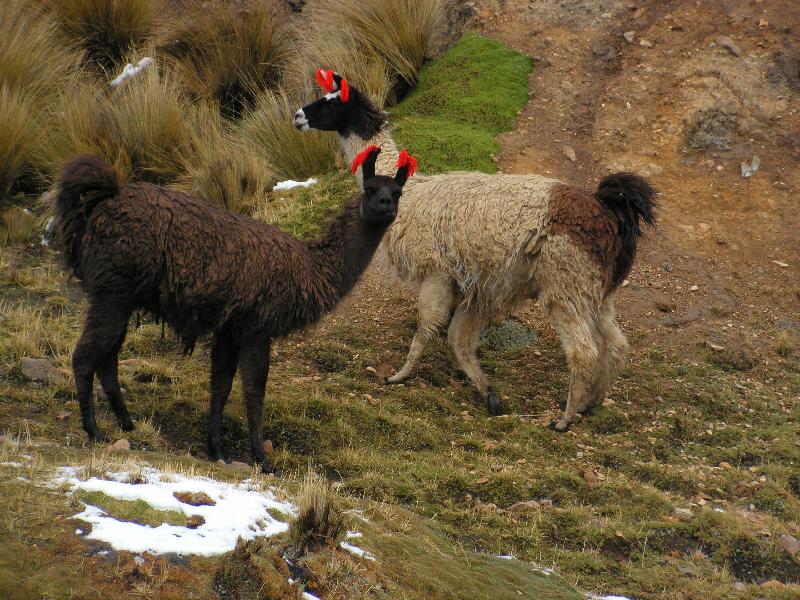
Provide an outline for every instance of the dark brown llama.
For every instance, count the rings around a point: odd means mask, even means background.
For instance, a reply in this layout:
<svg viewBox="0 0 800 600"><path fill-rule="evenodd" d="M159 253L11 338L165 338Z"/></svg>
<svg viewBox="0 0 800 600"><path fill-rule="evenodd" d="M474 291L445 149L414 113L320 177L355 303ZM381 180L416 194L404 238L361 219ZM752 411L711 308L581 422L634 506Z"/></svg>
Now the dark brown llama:
<svg viewBox="0 0 800 600"><path fill-rule="evenodd" d="M381 149L372 146L356 158L369 179L364 193L346 205L321 238L305 243L270 225L218 209L207 202L181 192L146 183L119 185L115 170L94 155L77 156L67 163L62 171L56 203L57 230L61 240L63 266L80 280L89 304L83 332L73 354L73 368L83 425L91 440L105 439L96 424L92 393L95 372L123 431L135 428L120 392L117 370L118 354L125 338L129 318L135 310L147 311L173 328L188 353L200 337L211 336L210 412L207 449L211 461L223 458L220 433L222 412L238 367L247 410L252 458L266 472L272 471L262 444L262 413L271 342L317 321L350 291L368 265L384 233L397 214L399 198L412 165L399 163L395 178L374 175L375 162Z"/></svg>

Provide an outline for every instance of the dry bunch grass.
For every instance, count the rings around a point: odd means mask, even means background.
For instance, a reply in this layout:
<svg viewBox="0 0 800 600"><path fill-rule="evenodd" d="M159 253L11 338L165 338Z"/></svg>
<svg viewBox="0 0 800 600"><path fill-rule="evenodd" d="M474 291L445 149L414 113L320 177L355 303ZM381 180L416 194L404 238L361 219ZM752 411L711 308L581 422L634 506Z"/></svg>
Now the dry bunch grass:
<svg viewBox="0 0 800 600"><path fill-rule="evenodd" d="M304 480L298 500L298 516L291 524L288 532L291 543L297 552L301 554L327 546L336 546L344 537L347 531L347 519L339 505L338 500L329 483L314 472L309 470Z"/></svg>
<svg viewBox="0 0 800 600"><path fill-rule="evenodd" d="M245 107L251 106L256 95L263 90L277 86L284 66L294 49L294 30L283 5L275 0L253 0L242 5L217 0L209 4L197 5L190 9L188 15L182 16L180 24L160 35L159 50L182 72L186 84L195 97L216 100L227 116L238 116Z"/></svg>
<svg viewBox="0 0 800 600"><path fill-rule="evenodd" d="M309 22L309 53L315 58L325 58L321 53L315 56L314 48L318 44L329 51L334 50L330 58L340 58L335 50L339 43L351 48L354 40L358 40L357 58L365 57L368 63L373 63L372 55L377 55L385 63L390 80L402 80L411 85L416 84L418 72L434 41L443 8L442 0L399 0L392 2L381 0L320 0L307 8L304 14ZM342 31L343 35L336 38L332 32ZM356 81L361 74L353 75L345 73ZM335 68L345 70L337 64Z"/></svg>
<svg viewBox="0 0 800 600"><path fill-rule="evenodd" d="M106 70L114 69L123 59L128 51L134 46L142 45L153 36L164 9L161 0L54 0L48 3L53 13L58 19L64 32L76 43L81 45L85 50L89 59L97 63Z"/></svg>

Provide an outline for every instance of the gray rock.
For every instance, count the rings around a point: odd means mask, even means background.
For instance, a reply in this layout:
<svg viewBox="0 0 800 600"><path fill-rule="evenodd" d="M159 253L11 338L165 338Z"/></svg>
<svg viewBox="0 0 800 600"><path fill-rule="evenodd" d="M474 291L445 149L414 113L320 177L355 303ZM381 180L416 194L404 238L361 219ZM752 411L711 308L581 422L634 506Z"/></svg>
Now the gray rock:
<svg viewBox="0 0 800 600"><path fill-rule="evenodd" d="M683 508L675 508L673 512L674 516L683 522L689 522L693 520L694 516L691 510Z"/></svg>
<svg viewBox="0 0 800 600"><path fill-rule="evenodd" d="M800 542L793 536L788 534L784 534L779 537L779 542L783 549L793 557L800 553Z"/></svg>
<svg viewBox="0 0 800 600"><path fill-rule="evenodd" d="M48 360L23 357L21 361L21 371L23 375L27 380L40 383L51 384L58 384L66 382L65 376L53 365Z"/></svg>
<svg viewBox="0 0 800 600"><path fill-rule="evenodd" d="M633 42L635 38L635 32L633 31L627 31L623 33L623 37L630 43L634 43Z"/></svg>
<svg viewBox="0 0 800 600"><path fill-rule="evenodd" d="M108 446L108 452L115 452L130 451L130 441L124 438Z"/></svg>
<svg viewBox="0 0 800 600"><path fill-rule="evenodd" d="M737 45L733 41L730 37L722 35L718 35L715 39L715 43L720 47L728 51L732 55L737 57L740 56L741 52Z"/></svg>

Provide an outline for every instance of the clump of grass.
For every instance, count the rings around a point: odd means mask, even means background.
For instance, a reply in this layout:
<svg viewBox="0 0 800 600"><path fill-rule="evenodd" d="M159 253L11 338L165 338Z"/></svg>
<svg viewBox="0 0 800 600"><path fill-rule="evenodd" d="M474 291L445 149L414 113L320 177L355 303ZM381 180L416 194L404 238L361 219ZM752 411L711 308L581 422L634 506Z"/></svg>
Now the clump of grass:
<svg viewBox="0 0 800 600"><path fill-rule="evenodd" d="M288 583L290 575L287 565L281 556L275 539L258 538L250 541L239 540L235 549L220 560L213 576L212 589L221 600L300 600L302 592L301 588Z"/></svg>
<svg viewBox="0 0 800 600"><path fill-rule="evenodd" d="M107 70L113 69L122 61L126 54L132 47L144 44L153 34L164 9L159 0L54 0L51 4L51 9L58 19L65 34L85 49L88 58Z"/></svg>
<svg viewBox="0 0 800 600"><path fill-rule="evenodd" d="M78 94L66 99L58 123L47 145L51 169L56 173L64 159L77 153L88 152L96 153L116 167L122 181L141 180L161 184L172 183L182 176L189 157L193 156L206 138L214 138L212 108L195 104L181 91L173 73L149 69L109 95L89 85L83 87Z"/></svg>
<svg viewBox="0 0 800 600"><path fill-rule="evenodd" d="M776 339L776 351L779 356L786 358L791 357L794 352L794 347L792 339L788 331L783 330L779 333Z"/></svg>
<svg viewBox="0 0 800 600"><path fill-rule="evenodd" d="M100 508L118 520L156 527L162 524L166 524L182 526L186 525L187 517L181 512L177 511L157 510L142 500L128 500L118 499L98 491L77 490L73 497L77 501L81 501Z"/></svg>
<svg viewBox="0 0 800 600"><path fill-rule="evenodd" d="M242 5L218 0L210 3L196 4L182 19L179 28L161 35L160 52L171 58L184 77L184 82L196 97L215 99L227 116L239 116L244 108L252 105L255 98L261 91L276 86L280 79L282 68L293 50L293 27L283 6L274 0L253 0Z"/></svg>
<svg viewBox="0 0 800 600"><path fill-rule="evenodd" d="M388 68L390 77L412 85L416 84L418 72L434 40L443 6L442 0L399 0L392 2L381 0L321 0L308 7L304 13L316 31L332 31L346 28L349 41L355 39L382 58Z"/></svg>
<svg viewBox="0 0 800 600"><path fill-rule="evenodd" d="M2 213L0 217L0 245L24 242L28 241L31 237L35 221L33 215L27 210L17 207L11 207Z"/></svg>
<svg viewBox="0 0 800 600"><path fill-rule="evenodd" d="M528 97L528 76L532 67L531 59L509 48L500 42L483 37L473 32L468 32L442 57L421 70L419 85L392 113L395 118L394 134L399 145L407 148L420 158L426 172L441 172L453 170L477 170L491 173L498 169L491 156L500 150L494 137L501 132L510 129L518 111L526 104Z"/></svg>
<svg viewBox="0 0 800 600"><path fill-rule="evenodd" d="M335 158L335 140L333 136L318 132L300 132L292 124L292 118L298 107L283 90L267 91L260 96L255 107L243 119L238 129L240 137L272 165L278 177L303 179L316 174L327 172L333 167Z"/></svg>
<svg viewBox="0 0 800 600"><path fill-rule="evenodd" d="M50 106L59 93L73 85L82 54L59 35L57 23L51 16L40 11L34 4L20 0L8 0L0 4L0 127L0 202L18 192L32 193L40 187L42 168L39 144L50 121Z"/></svg>
<svg viewBox="0 0 800 600"><path fill-rule="evenodd" d="M194 195L204 198L221 207L234 212L244 213L249 212L258 204L264 201L276 182L276 177L272 168L266 160L249 145L242 145L231 131L226 131L222 124L218 123L210 130L211 136L198 146L194 155L185 157L184 174L178 181L176 186ZM212 119L219 119L219 115L208 115Z"/></svg>
<svg viewBox="0 0 800 600"><path fill-rule="evenodd" d="M19 186L26 187L22 179L26 177L30 180L34 176L37 153L37 142L38 128L34 102L30 96L20 92L15 92L3 84L0 88L0 200L9 198Z"/></svg>
<svg viewBox="0 0 800 600"><path fill-rule="evenodd" d="M341 509L337 498L328 482L313 472L309 470L304 480L298 501L298 516L291 524L288 532L291 543L299 555L328 546L336 546L344 537L347 531L347 524L345 516Z"/></svg>

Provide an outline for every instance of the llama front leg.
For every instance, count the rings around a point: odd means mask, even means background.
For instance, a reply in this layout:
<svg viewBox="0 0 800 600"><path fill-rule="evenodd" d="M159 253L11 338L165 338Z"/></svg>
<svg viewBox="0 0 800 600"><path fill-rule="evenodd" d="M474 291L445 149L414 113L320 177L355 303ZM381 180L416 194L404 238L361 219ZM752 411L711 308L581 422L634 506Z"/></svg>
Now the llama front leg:
<svg viewBox="0 0 800 600"><path fill-rule="evenodd" d="M271 345L271 338L262 332L248 338L241 348L239 362L243 393L246 405L252 458L255 464L259 465L263 473L273 473L274 469L267 457L263 447L262 423L265 388L268 377Z"/></svg>
<svg viewBox="0 0 800 600"><path fill-rule="evenodd" d="M223 411L231 390L233 378L237 369L238 355L238 347L228 326L221 331L215 334L212 341L211 362L209 426L207 443L209 459L213 461L220 460L226 460L221 441L221 427Z"/></svg>
<svg viewBox="0 0 800 600"><path fill-rule="evenodd" d="M93 383L95 371L100 373L102 383L114 411L124 430L127 425L133 426L118 387L116 371L116 362L131 311L123 299L115 297L100 297L91 299L85 320L83 331L73 353L73 370L83 427L91 440L101 441L107 438L97 427L93 397Z"/></svg>
<svg viewBox="0 0 800 600"><path fill-rule="evenodd" d="M598 352L591 329L591 318L587 315L578 314L573 306L568 303L562 304L550 304L546 307L552 323L560 337L568 362L570 370L570 379L569 392L566 407L562 418L553 424L553 428L558 431L566 431L574 420L577 413L589 404L589 385L593 380L598 367Z"/></svg>
<svg viewBox="0 0 800 600"><path fill-rule="evenodd" d="M480 333L486 324L486 319L480 317L477 312L462 305L455 312L448 331L448 341L455 355L459 365L486 401L488 412L494 416L502 414L502 405L498 396L492 389L488 378L481 368L476 353Z"/></svg>
<svg viewBox="0 0 800 600"><path fill-rule="evenodd" d="M421 358L427 344L447 321L448 317L454 306L455 300L454 287L446 276L436 273L426 278L421 284L418 299L418 327L411 344L407 359L404 365L394 376L387 378L386 382L392 384L403 382L413 374Z"/></svg>

